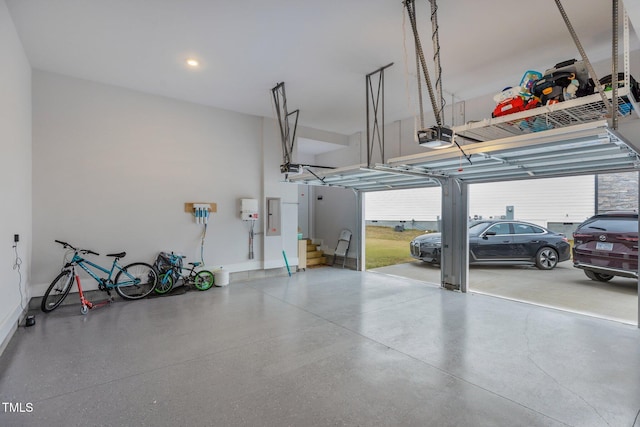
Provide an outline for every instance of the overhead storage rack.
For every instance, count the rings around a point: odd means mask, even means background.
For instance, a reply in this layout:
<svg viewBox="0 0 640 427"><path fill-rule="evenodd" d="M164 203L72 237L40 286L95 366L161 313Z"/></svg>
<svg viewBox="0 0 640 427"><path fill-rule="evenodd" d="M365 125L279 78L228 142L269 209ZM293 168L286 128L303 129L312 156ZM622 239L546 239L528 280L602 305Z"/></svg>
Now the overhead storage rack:
<svg viewBox="0 0 640 427"><path fill-rule="evenodd" d="M500 117L473 122L453 128L455 134L475 140L484 141L534 133L538 130L556 129L610 118L610 113L598 93L590 95L540 107ZM618 109L621 121L637 118L637 105L630 95L628 87L619 88L618 97ZM605 92L607 99L612 100L612 91Z"/></svg>

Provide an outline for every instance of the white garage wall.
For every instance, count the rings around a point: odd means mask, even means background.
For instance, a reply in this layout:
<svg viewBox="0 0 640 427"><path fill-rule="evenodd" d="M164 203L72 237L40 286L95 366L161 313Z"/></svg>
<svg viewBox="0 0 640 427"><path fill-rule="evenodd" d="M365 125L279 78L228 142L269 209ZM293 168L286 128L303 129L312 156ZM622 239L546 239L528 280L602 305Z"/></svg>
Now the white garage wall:
<svg viewBox="0 0 640 427"><path fill-rule="evenodd" d="M41 294L60 266L63 252L53 239L65 240L75 245L92 249L102 254L124 250L129 253L123 262L142 260L152 262L159 251L170 250L183 253L190 260L200 260L200 243L203 230L184 209L184 202L216 202L217 210L210 219L204 250L204 260L208 267L222 266L233 272L283 266L281 250L295 247L297 216L285 209L285 228L281 237L265 241L262 235L256 237L254 261L248 259L248 226L239 219L239 199L248 198L281 197L284 202L297 201L296 188L279 183L280 146L274 124L264 125L263 119L35 70L33 80L34 103L33 148L34 181L34 248L33 281L37 294ZM263 231L260 223L255 232Z"/></svg>
<svg viewBox="0 0 640 427"><path fill-rule="evenodd" d="M315 187L313 192L314 204L315 208L314 215L314 226L315 236L321 240L321 249L332 256L336 247L341 230L346 228L352 232L352 238L348 254L348 258L356 258L357 254L357 249L360 244L358 233L358 204L357 195L354 191L347 189L328 187Z"/></svg>
<svg viewBox="0 0 640 427"><path fill-rule="evenodd" d="M0 0L0 151L0 195L2 202L2 209L0 213L0 288L0 353L6 340L12 333L22 313L19 284L22 286L23 299L22 303L25 307L28 300L29 269L31 264L31 198L32 194L31 165L31 69L4 1ZM18 255L22 260L21 271L22 278L21 283L18 271L13 269L15 258L15 253L12 247L14 234L19 234Z"/></svg>
<svg viewBox="0 0 640 427"><path fill-rule="evenodd" d="M341 230L345 228L353 232L348 257L355 258L357 254L357 249L360 245L358 229L358 215L359 207L356 194L350 189L327 187L313 187L311 194L313 215L313 237L321 243L321 249L332 255L337 243ZM366 141L366 134L356 133L348 138L348 144L346 148L318 155L315 159L315 164L334 167L363 163L367 162Z"/></svg>
<svg viewBox="0 0 640 427"><path fill-rule="evenodd" d="M285 251L289 265L297 265L298 192L297 185L284 182L284 176L280 174L279 166L282 162L282 153L279 141L279 129L275 120L265 120L263 132L265 141L273 141L273 144L265 145L265 149L262 154L264 171L264 198L280 198L281 228L281 234L276 236L269 236L263 235L265 256L264 268L275 268L284 266L284 257L282 252ZM267 220L266 200L263 209L263 221Z"/></svg>

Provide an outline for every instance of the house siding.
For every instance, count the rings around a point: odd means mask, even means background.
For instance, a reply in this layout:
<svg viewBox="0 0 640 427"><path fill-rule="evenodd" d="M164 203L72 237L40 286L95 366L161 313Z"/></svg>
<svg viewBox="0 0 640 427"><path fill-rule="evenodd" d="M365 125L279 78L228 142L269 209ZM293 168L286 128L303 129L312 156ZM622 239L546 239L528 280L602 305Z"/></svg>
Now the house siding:
<svg viewBox="0 0 640 427"><path fill-rule="evenodd" d="M471 184L469 190L469 216L487 219L506 215L506 206L514 206L514 219L529 221L544 225L550 222L559 223L579 223L594 214L595 204L595 175L529 180L482 184ZM441 214L441 199L440 188L430 188L390 191L365 194L365 221L436 221Z"/></svg>

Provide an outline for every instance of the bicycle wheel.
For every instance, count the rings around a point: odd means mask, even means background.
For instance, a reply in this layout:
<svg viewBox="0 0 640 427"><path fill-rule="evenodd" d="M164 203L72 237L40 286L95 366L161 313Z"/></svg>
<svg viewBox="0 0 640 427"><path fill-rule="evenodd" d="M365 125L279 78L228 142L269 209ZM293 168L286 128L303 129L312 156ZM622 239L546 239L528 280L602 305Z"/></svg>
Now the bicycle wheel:
<svg viewBox="0 0 640 427"><path fill-rule="evenodd" d="M144 263L132 263L122 268L115 277L116 292L123 298L132 300L144 298L153 291L158 282L158 275L151 265Z"/></svg>
<svg viewBox="0 0 640 427"><path fill-rule="evenodd" d="M158 282L155 288L155 292L158 294L165 294L169 292L173 287L174 283L174 279L171 271L164 273L160 274L159 279L158 277Z"/></svg>
<svg viewBox="0 0 640 427"><path fill-rule="evenodd" d="M194 280L194 285L197 289L202 291L210 289L214 283L214 274L209 271L203 270L195 274Z"/></svg>
<svg viewBox="0 0 640 427"><path fill-rule="evenodd" d="M71 270L67 270L61 272L53 281L45 293L41 303L41 310L46 313L52 311L58 307L68 295L73 285L74 276Z"/></svg>

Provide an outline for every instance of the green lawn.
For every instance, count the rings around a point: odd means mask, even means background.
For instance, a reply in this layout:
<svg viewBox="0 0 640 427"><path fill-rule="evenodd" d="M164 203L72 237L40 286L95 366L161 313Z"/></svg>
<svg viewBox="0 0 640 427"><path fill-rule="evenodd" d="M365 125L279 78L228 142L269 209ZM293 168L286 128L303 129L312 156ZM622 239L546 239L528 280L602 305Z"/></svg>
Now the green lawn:
<svg viewBox="0 0 640 427"><path fill-rule="evenodd" d="M410 254L409 242L415 237L425 232L418 230L406 230L402 232L396 232L392 227L372 226L366 226L365 248L366 252L366 269L368 269L412 261Z"/></svg>

